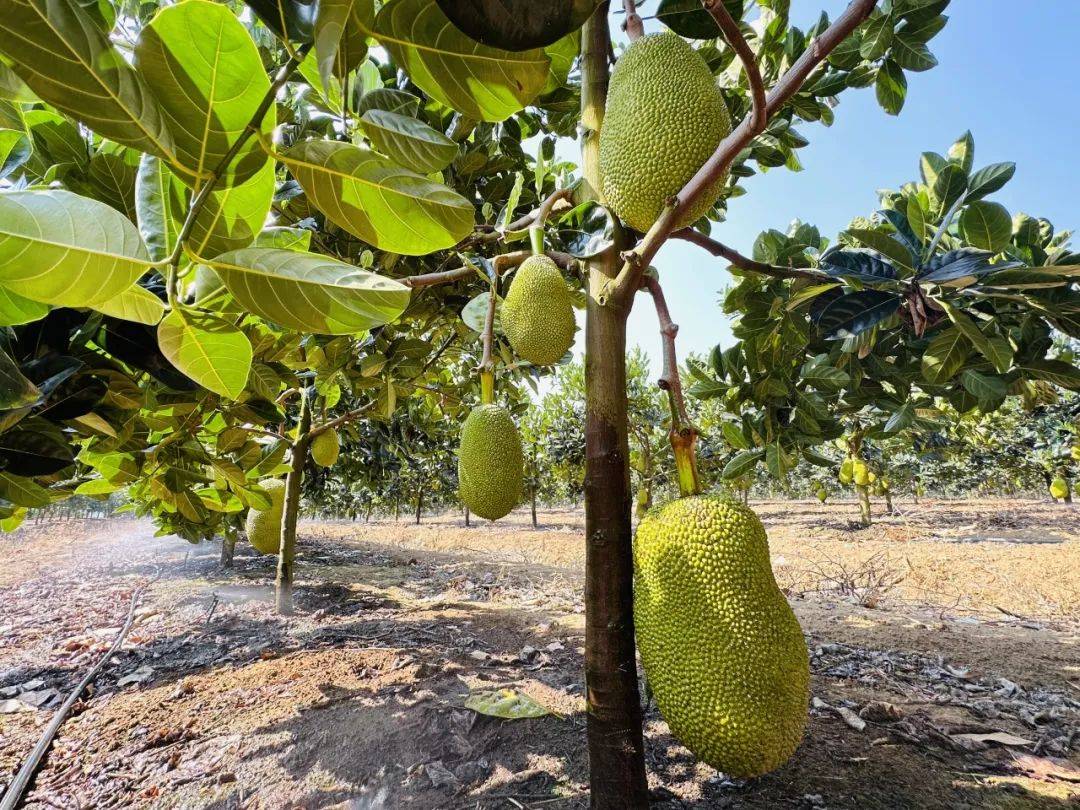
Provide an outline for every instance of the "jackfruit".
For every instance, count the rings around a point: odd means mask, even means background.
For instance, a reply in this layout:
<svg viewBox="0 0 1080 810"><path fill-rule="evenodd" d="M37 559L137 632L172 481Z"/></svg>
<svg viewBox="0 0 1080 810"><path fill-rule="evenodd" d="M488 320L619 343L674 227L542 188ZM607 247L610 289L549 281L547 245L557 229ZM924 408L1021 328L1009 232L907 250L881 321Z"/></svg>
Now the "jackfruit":
<svg viewBox="0 0 1080 810"><path fill-rule="evenodd" d="M523 452L520 437L509 412L497 405L481 405L473 409L463 424L458 459L459 493L462 500L472 513L490 520L496 520L508 514L520 500L523 482Z"/></svg>
<svg viewBox="0 0 1080 810"><path fill-rule="evenodd" d="M1073 445L1070 449L1070 456L1073 461L1080 461L1080 445Z"/></svg>
<svg viewBox="0 0 1080 810"><path fill-rule="evenodd" d="M551 365L562 359L573 343L576 325L570 293L559 269L549 257L540 255L528 258L517 270L501 308L501 321L503 330L517 356L535 365Z"/></svg>
<svg viewBox="0 0 1080 810"><path fill-rule="evenodd" d="M1062 477L1057 477L1051 482L1049 490L1051 495L1056 499L1064 499L1069 493L1069 488L1067 482Z"/></svg>
<svg viewBox="0 0 1080 810"><path fill-rule="evenodd" d="M246 519L246 533L249 541L254 548L264 554L275 554L279 552L281 529L286 491L285 481L279 479L269 479L260 482L261 488L267 492L271 499L271 507L267 510L250 509Z"/></svg>
<svg viewBox="0 0 1080 810"><path fill-rule="evenodd" d="M718 85L702 56L677 34L666 32L644 36L631 43L619 59L612 74L599 147L599 168L605 198L620 218L637 231L646 232L658 218L669 199L680 191L713 153L720 142L731 132L731 118ZM709 187L694 206L677 214L675 228L689 226L707 213L717 200L727 180L727 172Z"/></svg>
<svg viewBox="0 0 1080 810"><path fill-rule="evenodd" d="M861 460L857 459L853 461L852 472L852 480L856 486L866 486L871 483L870 474L866 464Z"/></svg>
<svg viewBox="0 0 1080 810"><path fill-rule="evenodd" d="M851 483L853 478L853 459L847 458L841 464L838 474L838 479L842 484L847 485Z"/></svg>
<svg viewBox="0 0 1080 810"><path fill-rule="evenodd" d="M749 508L720 496L685 497L650 511L639 525L633 545L636 631L644 668L661 712L675 736L699 758L728 775L743 778L762 774L777 768L789 758L800 743L807 719L809 695L809 656L799 623L776 583L770 565L767 537L761 522Z"/></svg>
<svg viewBox="0 0 1080 810"><path fill-rule="evenodd" d="M337 461L340 450L339 436L335 430L331 429L317 435L312 441L310 447L311 457L316 464L323 467L332 467Z"/></svg>
<svg viewBox="0 0 1080 810"><path fill-rule="evenodd" d="M825 502L828 496L828 491L823 485L816 490L816 496L821 503Z"/></svg>

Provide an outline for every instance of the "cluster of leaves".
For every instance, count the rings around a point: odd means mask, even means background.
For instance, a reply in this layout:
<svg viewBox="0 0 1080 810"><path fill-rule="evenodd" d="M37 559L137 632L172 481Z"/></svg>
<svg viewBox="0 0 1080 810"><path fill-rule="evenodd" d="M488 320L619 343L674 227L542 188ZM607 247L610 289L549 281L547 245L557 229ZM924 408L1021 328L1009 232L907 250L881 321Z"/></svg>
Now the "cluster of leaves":
<svg viewBox="0 0 1080 810"><path fill-rule="evenodd" d="M1073 334L1080 258L1068 251L1069 232L1057 233L1048 221L1010 213L985 197L1002 187L1014 173L1013 164L997 164L972 172L974 141L967 133L943 156L928 152L921 158L922 180L881 194L882 207L873 217L856 219L831 247L814 227L795 222L787 232L767 231L755 242L754 259L782 269L807 271L793 281L748 274L725 296L724 311L741 316L733 332L739 342L725 350L717 346L708 363L691 364L696 397L720 400L733 417L724 434L740 453L727 465L726 477L739 477L763 460L771 474L782 479L801 460L832 466L814 447L840 438L852 423L871 439L931 425L942 401L960 413L994 411L1014 394L1031 407L1053 401L1059 388L1080 389L1080 370L1054 346L1054 330Z"/></svg>

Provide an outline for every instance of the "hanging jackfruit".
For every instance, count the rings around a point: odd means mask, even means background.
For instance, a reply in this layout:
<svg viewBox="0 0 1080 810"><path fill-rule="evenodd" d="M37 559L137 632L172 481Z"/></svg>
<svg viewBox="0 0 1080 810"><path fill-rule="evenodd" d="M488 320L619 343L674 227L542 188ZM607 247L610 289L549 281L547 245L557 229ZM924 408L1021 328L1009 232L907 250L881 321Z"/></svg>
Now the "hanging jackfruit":
<svg viewBox="0 0 1080 810"><path fill-rule="evenodd" d="M263 554L275 554L279 552L282 521L286 491L285 481L279 479L269 479L260 482L260 486L271 497L271 507L266 510L250 509L246 519L246 534L252 546Z"/></svg>
<svg viewBox="0 0 1080 810"><path fill-rule="evenodd" d="M828 496L828 491L823 485L818 487L815 494L818 499L821 503L825 502Z"/></svg>
<svg viewBox="0 0 1080 810"><path fill-rule="evenodd" d="M490 520L496 520L508 514L520 500L523 482L523 454L520 436L508 411L496 405L481 405L473 409L463 424L458 459L459 493L462 500L472 513Z"/></svg>
<svg viewBox="0 0 1080 810"><path fill-rule="evenodd" d="M852 480L856 486L868 486L872 481L870 477L871 474L865 462L859 459L854 459L852 467Z"/></svg>
<svg viewBox="0 0 1080 810"><path fill-rule="evenodd" d="M1057 477L1051 482L1049 490L1053 498L1058 499L1064 499L1069 493L1069 488L1067 483L1063 477Z"/></svg>
<svg viewBox="0 0 1080 810"><path fill-rule="evenodd" d="M503 330L517 356L535 365L551 365L562 359L573 343L576 325L570 293L559 269L549 257L541 255L528 258L517 270L501 308L501 321Z"/></svg>
<svg viewBox="0 0 1080 810"><path fill-rule="evenodd" d="M685 497L650 511L641 522L634 541L635 623L643 664L661 712L675 736L698 757L729 776L750 777L774 770L789 758L801 741L807 717L809 694L809 658L799 623L776 583L770 565L766 532L751 509L719 496Z"/></svg>
<svg viewBox="0 0 1080 810"><path fill-rule="evenodd" d="M703 57L677 34L666 32L644 36L631 43L619 59L611 77L605 116L600 137L599 168L605 198L620 218L637 231L646 232L658 218L669 199L683 188L731 131L731 118L718 85ZM712 208L727 180L726 172L709 187L694 206L677 213L675 227L689 226Z"/></svg>
<svg viewBox="0 0 1080 810"><path fill-rule="evenodd" d="M841 464L838 474L838 479L841 484L847 485L852 483L853 477L853 460L850 458L846 458Z"/></svg>
<svg viewBox="0 0 1080 810"><path fill-rule="evenodd" d="M328 468L333 466L339 457L340 447L340 441L336 430L331 429L318 434L312 441L310 447L311 457L317 465Z"/></svg>

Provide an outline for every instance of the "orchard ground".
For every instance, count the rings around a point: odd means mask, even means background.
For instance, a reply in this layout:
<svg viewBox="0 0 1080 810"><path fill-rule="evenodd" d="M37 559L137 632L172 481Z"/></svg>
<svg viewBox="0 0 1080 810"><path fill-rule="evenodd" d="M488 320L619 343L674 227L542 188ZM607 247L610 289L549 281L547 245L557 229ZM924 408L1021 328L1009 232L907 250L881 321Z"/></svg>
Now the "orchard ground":
<svg viewBox="0 0 1080 810"><path fill-rule="evenodd" d="M0 539L0 786L6 783L36 741L57 703L110 644L126 614L131 591L152 579L125 645L63 728L28 797L27 807L344 808L572 808L587 807L582 678L584 541L582 511L542 511L535 530L524 508L497 524L465 526L460 514L426 518L424 523L303 521L294 618L274 615L271 586L275 560L241 546L232 571L220 570L217 545L192 546L133 519L33 524ZM751 782L731 782L696 761L673 739L653 707L647 717L647 757L655 806L717 808L1067 808L1080 802L1080 509L1033 501L899 502L899 512L860 530L855 503L766 502L753 504L769 529L774 569L810 639L814 699L806 740L790 764ZM551 709L538 719L500 720L462 707L470 692L512 688Z"/></svg>

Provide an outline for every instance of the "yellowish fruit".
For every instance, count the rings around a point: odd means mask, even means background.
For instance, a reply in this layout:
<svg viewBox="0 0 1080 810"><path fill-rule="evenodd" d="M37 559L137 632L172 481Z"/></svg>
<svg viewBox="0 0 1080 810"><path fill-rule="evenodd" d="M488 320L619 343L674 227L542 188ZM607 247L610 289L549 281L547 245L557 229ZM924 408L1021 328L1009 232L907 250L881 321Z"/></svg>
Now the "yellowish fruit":
<svg viewBox="0 0 1080 810"><path fill-rule="evenodd" d="M847 457L841 464L838 474L838 479L842 484L847 485L851 483L853 478L853 460Z"/></svg>
<svg viewBox="0 0 1080 810"><path fill-rule="evenodd" d="M265 555L279 553L281 529L286 489L285 481L278 479L269 479L260 482L261 488L265 490L271 499L271 507L267 510L250 509L246 519L246 534L252 546Z"/></svg>
<svg viewBox="0 0 1080 810"><path fill-rule="evenodd" d="M523 481L523 454L520 436L508 411L496 405L480 405L472 410L462 427L458 461L459 493L462 500L472 513L490 520L496 520L508 514L520 500Z"/></svg>
<svg viewBox="0 0 1080 810"><path fill-rule="evenodd" d="M853 461L852 474L852 480L856 486L866 486L871 483L870 474L866 464L861 460L857 459Z"/></svg>
<svg viewBox="0 0 1080 810"><path fill-rule="evenodd" d="M1069 488L1067 483L1062 477L1057 477L1051 482L1049 490L1051 495L1056 499L1064 499L1069 493Z"/></svg>
<svg viewBox="0 0 1080 810"><path fill-rule="evenodd" d="M337 432L331 429L317 435L312 441L310 447L311 457L316 464L323 467L332 467L338 459L340 450L340 441Z"/></svg>
<svg viewBox="0 0 1080 810"><path fill-rule="evenodd" d="M649 512L641 522L634 541L635 623L643 664L660 710L675 736L699 758L731 777L749 777L766 773L782 765L800 744L807 717L809 694L809 660L800 625L773 577L764 525L750 509L720 496L698 496L679 499Z"/></svg>
<svg viewBox="0 0 1080 810"><path fill-rule="evenodd" d="M576 325L570 293L560 271L553 261L546 256L533 256L526 260L516 272L501 309L501 321L503 330L517 356L535 365L551 365L562 359L573 343Z"/></svg>
<svg viewBox="0 0 1080 810"><path fill-rule="evenodd" d="M821 503L825 502L828 496L827 490L823 486L816 491L816 496Z"/></svg>
<svg viewBox="0 0 1080 810"><path fill-rule="evenodd" d="M647 232L668 202L696 173L731 130L730 115L715 77L700 54L678 35L666 32L644 36L630 44L617 62L611 78L604 121L600 137L599 166L605 199L624 222L637 231ZM688 226L709 212L727 181L727 173L716 180L693 206L677 213L674 228Z"/></svg>

